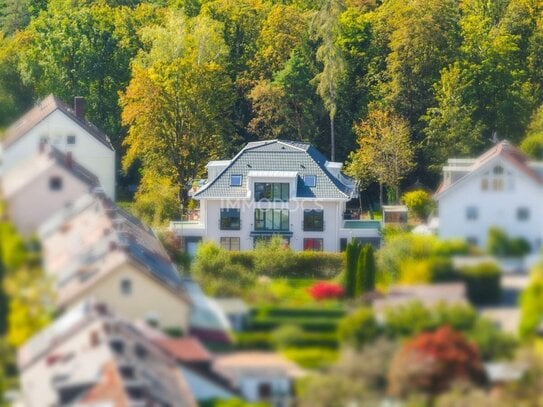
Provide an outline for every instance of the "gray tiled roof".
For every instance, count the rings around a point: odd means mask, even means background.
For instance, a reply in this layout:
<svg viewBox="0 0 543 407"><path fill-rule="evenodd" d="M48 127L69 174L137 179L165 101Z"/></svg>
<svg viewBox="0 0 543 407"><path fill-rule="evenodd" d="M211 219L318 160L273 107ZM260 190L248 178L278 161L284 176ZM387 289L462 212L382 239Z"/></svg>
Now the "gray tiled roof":
<svg viewBox="0 0 543 407"><path fill-rule="evenodd" d="M298 173L296 196L300 198L333 199L348 199L352 197L352 186L335 177L325 166L327 160L319 151L309 144L289 141L273 140L268 141L248 143L232 160L228 166L213 180L205 185L195 194L195 198L242 198L247 196L247 174L251 171L286 171ZM243 175L242 185L238 187L230 187L230 175ZM316 187L306 187L302 178L306 175L316 175Z"/></svg>
<svg viewBox="0 0 543 407"><path fill-rule="evenodd" d="M110 149L114 149L107 135L87 120L77 117L74 111L66 104L54 95L50 95L26 113L5 131L2 143L5 150L25 135L33 128L57 110L61 111L85 130L96 139Z"/></svg>

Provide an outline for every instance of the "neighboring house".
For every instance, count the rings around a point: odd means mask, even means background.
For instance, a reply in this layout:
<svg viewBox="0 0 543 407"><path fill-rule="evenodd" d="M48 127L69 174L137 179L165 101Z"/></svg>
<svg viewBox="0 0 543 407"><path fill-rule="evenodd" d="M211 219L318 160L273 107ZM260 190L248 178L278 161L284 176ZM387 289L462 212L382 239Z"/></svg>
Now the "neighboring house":
<svg viewBox="0 0 543 407"><path fill-rule="evenodd" d="M5 173L35 154L40 144L50 144L78 162L84 167L97 176L105 192L111 199L115 199L116 174L115 169L115 151L107 135L85 119L84 102L83 98L75 98L75 105L73 110L55 96L50 95L23 116L5 131L2 141L2 172Z"/></svg>
<svg viewBox="0 0 543 407"><path fill-rule="evenodd" d="M18 165L14 167L8 172L3 174L1 185L2 197L6 204L8 217L16 226L20 234L27 236L36 232L38 227L58 211L71 205L79 198L90 193L94 189L99 186L98 180L94 175L74 161L71 157L52 147L43 146L40 150Z"/></svg>
<svg viewBox="0 0 543 407"><path fill-rule="evenodd" d="M199 340L193 337L185 337L181 338L160 338L154 339L154 342L173 357L175 358L184 377L195 399L199 402L230 399L240 397L237 392L230 384L227 379L213 371L212 366L213 357L202 344Z"/></svg>
<svg viewBox="0 0 543 407"><path fill-rule="evenodd" d="M60 212L40 228L39 234L42 244L45 273L55 277L57 304L60 309L67 309L87 297L92 297L111 306L115 311L132 320L143 319L163 328L176 328L186 332L189 324L190 302L182 285L182 280L162 245L151 229L118 207L106 197L100 194L84 196L68 208Z"/></svg>
<svg viewBox="0 0 543 407"><path fill-rule="evenodd" d="M71 406L165 406L196 407L196 402L174 359L146 337L133 325L110 312L105 305L90 301L86 301L73 308L24 344L18 351L18 364L20 381L25 407Z"/></svg>
<svg viewBox="0 0 543 407"><path fill-rule="evenodd" d="M234 388L236 388L244 399L250 402L267 402L274 407L286 407L292 405L293 397L294 381L304 375L303 371L294 363L276 353L270 352L235 352L216 356L213 362L213 370L226 378Z"/></svg>
<svg viewBox="0 0 543 407"><path fill-rule="evenodd" d="M208 162L208 181L191 195L200 202L200 219L183 222L171 222L170 228L182 237L186 251L190 254L194 253L199 242L203 239L213 240L228 250L251 250L259 239L267 239L274 235L282 236L294 250L339 251L345 248L349 240L356 239L379 246L381 241L380 230L381 222L353 220L345 216L346 203L356 196L353 181L341 173L342 163L328 162L322 154L309 144L287 141L273 140L248 143L232 160Z"/></svg>
<svg viewBox="0 0 543 407"><path fill-rule="evenodd" d="M443 169L444 179L435 195L435 199L438 203L439 219L439 237L444 238L463 238L472 244L485 247L488 231L492 227L499 227L512 237L522 237L529 243L533 251L539 251L543 240L543 162L530 162L525 155L507 141L502 141L476 159L449 159L447 165Z"/></svg>

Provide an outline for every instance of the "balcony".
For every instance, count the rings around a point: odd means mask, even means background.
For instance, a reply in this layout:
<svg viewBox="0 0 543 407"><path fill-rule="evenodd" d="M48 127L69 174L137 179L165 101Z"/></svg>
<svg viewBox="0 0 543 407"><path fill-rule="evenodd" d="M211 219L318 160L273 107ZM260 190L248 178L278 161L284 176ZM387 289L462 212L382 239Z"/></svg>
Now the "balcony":
<svg viewBox="0 0 543 407"><path fill-rule="evenodd" d="M382 225L381 221L373 220L344 220L343 225L343 229L354 229L375 230L380 231Z"/></svg>

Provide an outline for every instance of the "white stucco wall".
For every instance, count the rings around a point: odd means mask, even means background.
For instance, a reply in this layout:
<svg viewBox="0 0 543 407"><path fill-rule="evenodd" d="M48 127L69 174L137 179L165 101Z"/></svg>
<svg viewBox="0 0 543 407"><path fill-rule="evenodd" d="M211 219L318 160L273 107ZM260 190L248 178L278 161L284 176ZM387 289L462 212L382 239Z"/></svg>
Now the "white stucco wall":
<svg viewBox="0 0 543 407"><path fill-rule="evenodd" d="M116 176L115 171L115 153L80 126L59 110L56 110L17 141L2 151L2 172L5 173L37 152L41 138L46 136L51 145L63 152L72 152L74 158L77 162L97 176L105 192L110 198L115 199ZM67 135L76 135L76 142L72 145L67 144Z"/></svg>
<svg viewBox="0 0 543 407"><path fill-rule="evenodd" d="M512 237L523 237L529 242L533 249L538 249L543 239L543 187L526 174L507 162L498 158L488 163L478 171L472 174L463 182L452 187L438 199L439 213L439 237L444 238L475 238L479 246L484 247L486 244L488 229L494 226L501 228ZM513 186L509 188L506 180L504 191L482 190L481 181L486 171L490 171L498 164L502 165L506 172L512 173ZM466 211L469 206L478 207L478 218L474 220L467 220ZM522 221L517 219L517 208L528 208L530 213L529 219Z"/></svg>
<svg viewBox="0 0 543 407"><path fill-rule="evenodd" d="M40 225L60 210L89 192L89 186L76 177L72 175L60 166L52 166L34 179L32 183L26 185L13 195L8 198L7 203L8 216L15 225L21 234L27 236L35 233ZM49 182L52 177L59 177L62 181L62 188L59 190L51 190L49 186Z"/></svg>

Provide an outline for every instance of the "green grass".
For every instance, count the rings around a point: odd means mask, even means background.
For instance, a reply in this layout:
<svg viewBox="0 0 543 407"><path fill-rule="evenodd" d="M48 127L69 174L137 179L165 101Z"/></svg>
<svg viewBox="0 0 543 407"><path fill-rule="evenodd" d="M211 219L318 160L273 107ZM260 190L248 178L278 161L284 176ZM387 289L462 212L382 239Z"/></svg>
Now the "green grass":
<svg viewBox="0 0 543 407"><path fill-rule="evenodd" d="M296 347L292 347L282 350L281 352L284 356L300 365L301 367L309 369L320 369L330 365L338 359L339 353L338 351L319 347L306 347L302 348Z"/></svg>

